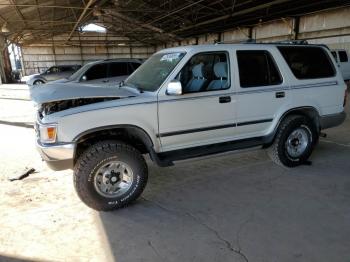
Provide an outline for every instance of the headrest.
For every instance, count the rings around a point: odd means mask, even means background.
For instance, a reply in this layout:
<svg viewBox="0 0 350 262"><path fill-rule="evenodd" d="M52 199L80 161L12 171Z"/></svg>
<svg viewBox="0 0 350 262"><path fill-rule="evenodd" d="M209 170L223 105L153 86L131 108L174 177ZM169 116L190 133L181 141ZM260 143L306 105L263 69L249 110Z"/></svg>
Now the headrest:
<svg viewBox="0 0 350 262"><path fill-rule="evenodd" d="M192 73L194 78L195 77L202 78L203 76L203 63L199 63L201 64L195 65L192 69Z"/></svg>
<svg viewBox="0 0 350 262"><path fill-rule="evenodd" d="M225 62L219 62L214 65L214 72L216 77L221 78L227 78L227 63Z"/></svg>

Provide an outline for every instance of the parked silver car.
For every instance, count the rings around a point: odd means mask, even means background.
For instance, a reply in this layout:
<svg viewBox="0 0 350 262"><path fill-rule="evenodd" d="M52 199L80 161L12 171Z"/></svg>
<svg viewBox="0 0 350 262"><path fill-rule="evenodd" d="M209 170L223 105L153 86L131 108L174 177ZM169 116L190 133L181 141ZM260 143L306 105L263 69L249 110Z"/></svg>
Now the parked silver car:
<svg viewBox="0 0 350 262"><path fill-rule="evenodd" d="M54 81L54 83L69 83L69 82L109 86L109 85L114 86L120 82L124 80L132 73L142 64L142 60L136 59L110 59L106 60L101 60L94 62L89 63L85 65L73 74L67 78Z"/></svg>
<svg viewBox="0 0 350 262"><path fill-rule="evenodd" d="M32 85L39 85L44 84L51 81L68 77L78 70L81 66L82 65L61 65L57 66L53 66L47 69L47 70L40 74L35 74L23 77L21 81L27 82L25 83L31 86Z"/></svg>

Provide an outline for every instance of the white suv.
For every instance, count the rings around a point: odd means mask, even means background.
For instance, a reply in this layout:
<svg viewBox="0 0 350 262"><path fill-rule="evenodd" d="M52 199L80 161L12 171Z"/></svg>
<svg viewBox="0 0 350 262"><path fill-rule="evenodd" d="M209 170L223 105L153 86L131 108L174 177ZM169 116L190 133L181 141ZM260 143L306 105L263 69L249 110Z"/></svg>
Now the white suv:
<svg viewBox="0 0 350 262"><path fill-rule="evenodd" d="M75 88L74 93L59 94L54 84L47 93L32 94L33 98L39 105L38 119L36 128L38 137L37 145L43 159L55 170L73 168L76 191L82 201L95 210L112 210L127 205L141 194L147 182L147 166L142 154L149 154L152 160L160 166L172 165L174 161L244 148L259 146L268 149L268 153L276 163L289 167L294 167L306 162L318 140L321 130L339 125L345 120L344 108L346 97L346 86L329 50L323 46L280 44L221 44L179 47L163 50L153 55L117 88L104 91L100 88L83 87Z"/></svg>

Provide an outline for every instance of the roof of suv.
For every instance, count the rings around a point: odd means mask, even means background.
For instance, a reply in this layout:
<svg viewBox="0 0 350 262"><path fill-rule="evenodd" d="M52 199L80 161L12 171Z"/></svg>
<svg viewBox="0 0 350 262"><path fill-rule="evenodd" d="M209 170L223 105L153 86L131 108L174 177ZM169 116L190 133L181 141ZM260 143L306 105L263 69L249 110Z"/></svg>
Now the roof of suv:
<svg viewBox="0 0 350 262"><path fill-rule="evenodd" d="M277 43L239 43L235 44L223 43L214 44L196 45L181 46L164 49L159 51L159 53L168 52L182 52L203 51L208 51L219 50L225 48L231 47L238 48L244 48L248 46L252 47L252 46L261 48L262 47L266 48L268 46L296 46L301 47L299 46L308 47L321 47L328 48L328 47L324 45L308 44L307 43L303 44L294 44L279 42L275 42Z"/></svg>
<svg viewBox="0 0 350 262"><path fill-rule="evenodd" d="M105 63L118 62L131 62L140 63L141 65L142 61L141 59L125 58L120 58L116 59L109 59L99 60L91 62L90 62L84 65L93 65L101 63Z"/></svg>

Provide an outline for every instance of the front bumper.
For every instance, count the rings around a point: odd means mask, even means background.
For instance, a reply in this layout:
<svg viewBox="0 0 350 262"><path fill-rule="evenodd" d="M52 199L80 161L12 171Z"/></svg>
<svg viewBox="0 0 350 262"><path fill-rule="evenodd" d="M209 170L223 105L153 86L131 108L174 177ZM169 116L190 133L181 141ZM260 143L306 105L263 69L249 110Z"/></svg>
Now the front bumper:
<svg viewBox="0 0 350 262"><path fill-rule="evenodd" d="M343 110L343 112L335 114L320 116L320 125L321 129L325 129L341 125L345 120L346 118L346 114Z"/></svg>
<svg viewBox="0 0 350 262"><path fill-rule="evenodd" d="M38 141L37 142L37 149L39 152L42 158L47 164L50 168L57 171L60 170L69 169L73 169L74 156L75 152L76 144L74 143L47 144L43 144Z"/></svg>

